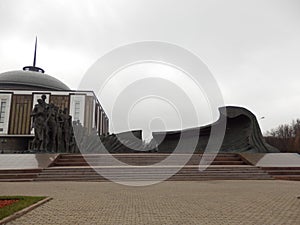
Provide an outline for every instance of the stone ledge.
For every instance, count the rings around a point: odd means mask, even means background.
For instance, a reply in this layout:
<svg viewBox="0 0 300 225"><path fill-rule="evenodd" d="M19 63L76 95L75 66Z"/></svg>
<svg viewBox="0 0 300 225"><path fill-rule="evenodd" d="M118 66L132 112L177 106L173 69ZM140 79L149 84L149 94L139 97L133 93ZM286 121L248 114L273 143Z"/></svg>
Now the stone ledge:
<svg viewBox="0 0 300 225"><path fill-rule="evenodd" d="M38 202L23 209L19 211L18 211L11 215L2 219L1 221L0 219L0 225L3 224L5 224L9 222L18 218L34 209L43 204L53 199L50 197L48 197Z"/></svg>

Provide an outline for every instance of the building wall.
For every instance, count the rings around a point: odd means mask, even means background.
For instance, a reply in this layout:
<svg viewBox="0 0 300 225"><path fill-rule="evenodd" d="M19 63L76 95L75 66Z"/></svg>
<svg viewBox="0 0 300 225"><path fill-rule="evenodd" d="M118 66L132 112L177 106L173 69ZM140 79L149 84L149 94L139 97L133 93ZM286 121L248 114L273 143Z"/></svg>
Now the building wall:
<svg viewBox="0 0 300 225"><path fill-rule="evenodd" d="M0 95L0 134L2 133L6 133L8 132L9 124L9 118L11 101L12 93L4 93Z"/></svg>
<svg viewBox="0 0 300 225"><path fill-rule="evenodd" d="M20 135L21 134L30 134L31 126L31 117L30 115L32 111L32 95L27 95L14 94L12 97L10 112L9 121L9 129L8 134Z"/></svg>
<svg viewBox="0 0 300 225"><path fill-rule="evenodd" d="M11 153L23 151L28 150L30 141L34 140L33 139L33 137L29 136L1 136L0 139L0 152L1 154L3 150L3 153Z"/></svg>
<svg viewBox="0 0 300 225"><path fill-rule="evenodd" d="M69 95L65 96L66 95L50 95L50 103L52 103L57 106L62 110L66 109L65 108L69 109L70 103L70 99Z"/></svg>
<svg viewBox="0 0 300 225"><path fill-rule="evenodd" d="M86 96L85 103L85 122L84 126L89 129L89 131L90 133L92 129L95 128L94 117L93 119L94 113L94 101L93 97L89 96Z"/></svg>

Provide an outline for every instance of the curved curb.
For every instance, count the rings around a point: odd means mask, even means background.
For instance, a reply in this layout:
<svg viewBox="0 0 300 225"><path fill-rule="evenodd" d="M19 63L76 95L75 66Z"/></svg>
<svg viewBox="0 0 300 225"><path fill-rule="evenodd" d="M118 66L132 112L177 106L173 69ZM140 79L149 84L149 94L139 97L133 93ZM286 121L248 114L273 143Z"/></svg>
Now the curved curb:
<svg viewBox="0 0 300 225"><path fill-rule="evenodd" d="M43 204L53 199L51 198L53 197L48 197L36 203L25 208L21 210L16 212L13 214L9 216L4 218L5 219L0 220L0 225L5 224L12 221L13 220L14 220L29 212L34 209Z"/></svg>

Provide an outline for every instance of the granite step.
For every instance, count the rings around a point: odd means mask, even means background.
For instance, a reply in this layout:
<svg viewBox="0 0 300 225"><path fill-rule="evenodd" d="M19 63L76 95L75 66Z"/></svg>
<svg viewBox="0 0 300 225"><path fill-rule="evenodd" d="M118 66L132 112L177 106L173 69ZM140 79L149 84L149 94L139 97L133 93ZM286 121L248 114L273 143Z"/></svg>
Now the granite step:
<svg viewBox="0 0 300 225"><path fill-rule="evenodd" d="M95 166L102 166L107 165L107 166L111 165L109 163L101 162L88 162L90 163L84 162L73 162L75 161L65 162L57 161L52 164L52 166L90 166L88 165ZM241 161L215 161L211 162L211 165L246 165L245 162ZM175 161L174 164L175 166L176 164L176 162ZM137 164L135 165L139 165L141 164ZM149 163L150 165L152 164L150 163ZM179 163L177 163L177 164L181 164ZM144 165L143 163L142 165Z"/></svg>
<svg viewBox="0 0 300 225"><path fill-rule="evenodd" d="M43 170L41 169L2 169L0 171L0 182L17 181L31 181L38 176L38 174Z"/></svg>
<svg viewBox="0 0 300 225"><path fill-rule="evenodd" d="M268 170L267 172L271 175L300 175L300 169L298 170Z"/></svg>
<svg viewBox="0 0 300 225"><path fill-rule="evenodd" d="M275 179L288 180L300 181L300 166L298 167L263 167L262 169Z"/></svg>
<svg viewBox="0 0 300 225"><path fill-rule="evenodd" d="M296 181L300 181L300 175L281 175L279 176L277 175L272 177L276 179L287 180Z"/></svg>

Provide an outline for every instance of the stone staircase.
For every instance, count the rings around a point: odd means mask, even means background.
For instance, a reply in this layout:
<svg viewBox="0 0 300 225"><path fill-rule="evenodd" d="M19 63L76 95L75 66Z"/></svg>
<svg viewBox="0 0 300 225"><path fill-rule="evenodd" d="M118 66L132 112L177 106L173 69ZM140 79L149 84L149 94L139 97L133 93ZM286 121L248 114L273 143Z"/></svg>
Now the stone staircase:
<svg viewBox="0 0 300 225"><path fill-rule="evenodd" d="M85 155L77 154L62 154L50 165L53 167L88 166L113 166L112 164L113 162L109 159L111 155L99 154L89 154ZM142 166L153 165L154 163L158 163L167 158L170 154L145 153L146 154L140 153L132 154L113 154L113 157L124 163L134 166ZM208 160L213 159L212 165L246 165L247 163L243 161L241 157L237 154L233 153L220 153L215 158L213 154L193 154L189 160L186 165L199 165L202 155L204 158L204 160ZM171 165L179 165L182 159L189 156L185 154L174 154L172 160Z"/></svg>
<svg viewBox="0 0 300 225"><path fill-rule="evenodd" d="M275 179L288 180L300 181L300 167L263 167L262 169L268 173L271 176Z"/></svg>
<svg viewBox="0 0 300 225"><path fill-rule="evenodd" d="M93 155L91 154L83 156L79 154L62 154L53 162L51 166L43 170L34 180L39 181L107 181L107 179L96 172L91 166L95 167L98 170L105 171L105 174L117 181L152 181L165 178L166 176L170 176L167 180L178 181L190 181L213 180L244 180L273 179L268 173L260 168L249 165L237 154L233 153L222 153L217 155L213 160L210 166L203 171L199 171L199 163L201 159L210 161L214 155L210 154L203 155L199 154L193 154L184 167L180 168L180 161L188 155L180 154L174 155L167 166L153 165L153 164L161 162L169 156L168 154L146 153L138 153L136 154L114 154L113 156L120 161L131 166L120 166L111 161L108 155L103 154Z"/></svg>
<svg viewBox="0 0 300 225"><path fill-rule="evenodd" d="M13 181L22 182L33 181L36 177L37 179L38 174L41 173L42 169L1 169L0 172L0 182L8 182Z"/></svg>

